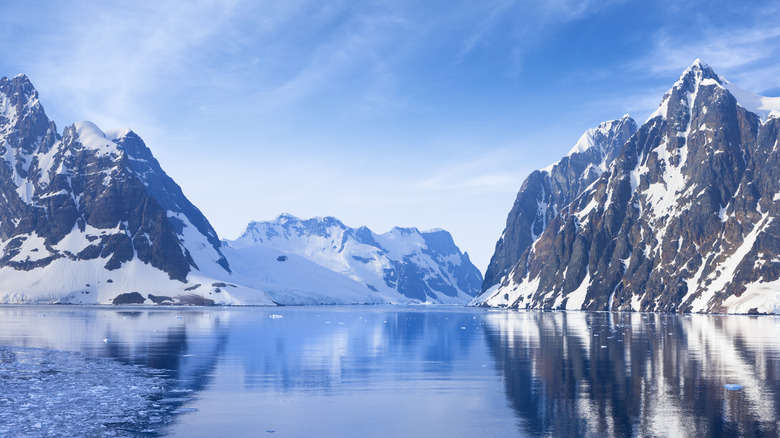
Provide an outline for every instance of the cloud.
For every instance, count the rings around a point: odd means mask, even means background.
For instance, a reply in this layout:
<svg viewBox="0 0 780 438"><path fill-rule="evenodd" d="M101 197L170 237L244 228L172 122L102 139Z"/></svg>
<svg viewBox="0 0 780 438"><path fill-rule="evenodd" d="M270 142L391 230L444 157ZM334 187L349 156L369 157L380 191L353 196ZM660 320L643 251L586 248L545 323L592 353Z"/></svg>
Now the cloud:
<svg viewBox="0 0 780 438"><path fill-rule="evenodd" d="M474 193L515 193L532 169L522 165L523 159L517 155L517 151L506 148L484 151L477 156L466 157L463 161L453 162L442 165L438 170L434 170L430 176L419 181L415 184L419 189L437 192L451 192L456 194L465 192Z"/></svg>
<svg viewBox="0 0 780 438"><path fill-rule="evenodd" d="M470 17L467 22L476 23L470 27L470 31L462 40L458 62L462 62L464 58L483 44L488 44L492 41L499 41L504 44L508 34L512 38L511 44L512 48L508 53L513 59L515 71L519 71L522 63L522 56L525 49L551 33L559 26L572 21L585 18L625 0L604 0L600 1L580 0L551 0L543 1L495 0L491 2L483 2L477 9L469 11ZM500 36L493 35L498 31Z"/></svg>
<svg viewBox="0 0 780 438"><path fill-rule="evenodd" d="M731 26L724 26L704 21L692 23L688 29L666 28L660 30L653 35L650 50L644 55L632 62L629 68L634 71L644 71L651 75L663 76L678 74L698 57L709 64L720 74L744 88L757 91L777 86L777 78L780 74L780 24L780 12L776 7L750 10L756 15L739 20L735 19Z"/></svg>
<svg viewBox="0 0 780 438"><path fill-rule="evenodd" d="M51 4L38 10L30 9L19 14L37 14L41 19L24 24L12 46L24 47L26 56L15 57L14 62L29 75L47 101L55 102L49 107L58 109L63 122L68 123L85 118L92 119L105 127L135 125L153 126L156 118L147 111L155 106L155 96L170 92L172 85L189 83L188 77L197 53L209 39L223 30L226 22L233 14L235 1L195 1L186 3L165 1L122 3L95 3L82 1L65 4Z"/></svg>

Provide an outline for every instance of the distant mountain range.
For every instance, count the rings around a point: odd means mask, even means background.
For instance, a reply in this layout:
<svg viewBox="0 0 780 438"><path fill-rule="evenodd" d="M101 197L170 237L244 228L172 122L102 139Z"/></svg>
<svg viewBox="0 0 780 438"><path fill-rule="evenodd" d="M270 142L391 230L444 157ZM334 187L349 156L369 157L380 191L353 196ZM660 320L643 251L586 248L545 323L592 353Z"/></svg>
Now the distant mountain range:
<svg viewBox="0 0 780 438"><path fill-rule="evenodd" d="M352 279L384 301L395 302L416 301L420 302L461 303L468 302L480 288L483 279L479 270L471 263L467 254L461 253L448 232L443 230L420 231L415 228L393 228L389 233L377 234L365 227L350 228L335 218L331 217L302 220L290 215L281 215L274 221L250 223L242 235L234 241L225 241L230 259L253 260L257 251L275 250L280 253L297 256Z"/></svg>
<svg viewBox="0 0 780 438"><path fill-rule="evenodd" d="M164 303L219 304L313 304L465 302L478 292L482 277L445 231L422 232L412 229L396 229L382 236L363 228L351 230L333 218L298 221L284 215L272 223L252 223L242 237L226 246L201 212L184 195L180 187L165 173L139 136L130 130L103 131L90 122L80 122L65 128L61 135L46 115L33 86L25 75L0 79L0 275L0 303ZM299 223L295 240L289 234L285 241L260 237L260 231L285 233L294 222ZM344 241L340 248L321 247L323 252L315 257L311 252L318 242L335 242L336 237Z"/></svg>
<svg viewBox="0 0 780 438"><path fill-rule="evenodd" d="M585 133L566 157L549 167L532 173L521 187L485 276L482 292L470 305L515 308L676 312L771 313L780 311L780 178L780 98L759 96L738 88L697 59L664 96L658 109L639 128L629 116L605 123Z"/></svg>

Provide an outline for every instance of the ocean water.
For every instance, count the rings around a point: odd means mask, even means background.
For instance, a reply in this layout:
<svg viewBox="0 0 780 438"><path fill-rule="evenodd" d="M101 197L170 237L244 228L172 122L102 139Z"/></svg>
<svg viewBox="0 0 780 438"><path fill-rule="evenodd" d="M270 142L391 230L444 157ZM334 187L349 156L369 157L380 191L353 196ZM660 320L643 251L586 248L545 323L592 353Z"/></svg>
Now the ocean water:
<svg viewBox="0 0 780 438"><path fill-rule="evenodd" d="M441 306L386 307L382 306L253 308L137 308L57 306L0 306L0 436L231 436L316 437L705 436L727 435L778 436L780 429L780 317L517 311L502 311Z"/></svg>

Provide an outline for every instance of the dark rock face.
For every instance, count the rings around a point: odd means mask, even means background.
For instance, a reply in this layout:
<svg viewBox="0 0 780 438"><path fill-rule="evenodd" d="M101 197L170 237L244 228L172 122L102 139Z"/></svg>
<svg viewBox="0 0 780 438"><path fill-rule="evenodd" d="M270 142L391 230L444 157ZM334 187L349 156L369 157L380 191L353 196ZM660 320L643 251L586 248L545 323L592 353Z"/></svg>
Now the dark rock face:
<svg viewBox="0 0 780 438"><path fill-rule="evenodd" d="M181 295L177 297L179 301L177 303L185 305L204 306L215 306L215 301L196 294L187 294L185 295Z"/></svg>
<svg viewBox="0 0 780 438"><path fill-rule="evenodd" d="M213 260L228 272L230 268L220 249L220 241L204 216L186 198L177 184L166 175L141 139L131 131L106 134L87 121L65 128L61 137L38 101L38 94L26 76L21 75L12 79L0 78L0 246L0 267L7 266L26 271L44 267L59 259L78 261L101 260L105 269L116 270L130 260L137 259L168 274L170 279L186 282L188 273L198 266L184 236L200 235L203 245L196 245L201 252L206 244ZM190 226L195 233L185 231ZM84 239L84 244L73 243Z"/></svg>
<svg viewBox="0 0 780 438"><path fill-rule="evenodd" d="M160 305L161 304L173 304L173 301L174 302L172 298L167 296L159 296L151 294L146 295L150 300L156 304Z"/></svg>
<svg viewBox="0 0 780 438"><path fill-rule="evenodd" d="M119 295L113 299L112 304L116 305L131 304L142 304L145 302L145 298L138 292L131 292L129 293L124 293Z"/></svg>
<svg viewBox="0 0 780 438"><path fill-rule="evenodd" d="M527 245L493 294L486 294L475 304L519 307L611 310L733 312L775 312L780 305L770 283L780 279L780 224L775 220L779 212L780 152L777 147L780 118L771 116L764 120L738 102L730 90L732 86L699 61L686 70L674 87L666 94L659 110L623 145L608 172L562 209L531 247Z"/></svg>
<svg viewBox="0 0 780 438"><path fill-rule="evenodd" d="M386 234L376 234L366 227L350 228L334 217L317 218L302 220L290 215L281 215L275 221L263 222L251 222L244 233L236 240L228 243L233 247L240 248L255 245L268 246L289 253L297 254L323 266L346 275L363 283L371 290L392 298L397 292L405 297L423 302L430 301L455 301L474 296L478 292L482 282L481 272L470 262L467 253L462 253L449 233L443 230L420 231L415 228L395 228Z"/></svg>
<svg viewBox="0 0 780 438"><path fill-rule="evenodd" d="M622 119L606 122L586 132L568 155L555 164L545 169L533 172L524 182L508 216L505 230L496 245L495 251L487 270L482 288L483 292L496 284L509 273L521 256L542 233L563 208L573 200L603 173L613 161L623 145L637 130L636 121L625 115Z"/></svg>

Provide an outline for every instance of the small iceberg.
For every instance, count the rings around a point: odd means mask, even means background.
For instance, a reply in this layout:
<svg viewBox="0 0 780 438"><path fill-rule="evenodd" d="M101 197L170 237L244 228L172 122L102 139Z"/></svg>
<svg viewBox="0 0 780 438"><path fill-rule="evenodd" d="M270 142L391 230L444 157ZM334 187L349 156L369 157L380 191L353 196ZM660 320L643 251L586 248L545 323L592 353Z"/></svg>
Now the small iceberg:
<svg viewBox="0 0 780 438"><path fill-rule="evenodd" d="M269 316L269 318L274 319L284 318L283 317L282 315L275 314L273 314Z"/></svg>
<svg viewBox="0 0 780 438"><path fill-rule="evenodd" d="M737 391L743 389L743 386L738 384L725 384L724 387L726 390Z"/></svg>

